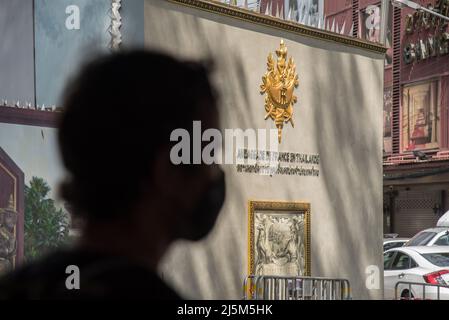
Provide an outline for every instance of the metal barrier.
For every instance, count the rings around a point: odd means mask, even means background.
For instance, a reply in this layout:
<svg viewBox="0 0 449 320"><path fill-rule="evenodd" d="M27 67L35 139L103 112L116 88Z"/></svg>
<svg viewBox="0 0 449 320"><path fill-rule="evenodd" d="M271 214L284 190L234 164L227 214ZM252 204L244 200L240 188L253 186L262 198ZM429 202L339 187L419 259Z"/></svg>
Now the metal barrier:
<svg viewBox="0 0 449 320"><path fill-rule="evenodd" d="M338 279L318 277L291 277L269 276L257 276L251 275L245 278L243 285L243 299L246 300L351 300L350 289L350 284L348 280L344 279Z"/></svg>
<svg viewBox="0 0 449 320"><path fill-rule="evenodd" d="M445 285L432 284L415 282L398 281L395 286L395 300L414 300L419 299L426 300L424 299L435 300L441 300L441 289L447 289L446 295L445 299L449 299L449 286ZM408 295L403 296L404 291L406 291ZM399 290L399 286L401 286L400 293Z"/></svg>

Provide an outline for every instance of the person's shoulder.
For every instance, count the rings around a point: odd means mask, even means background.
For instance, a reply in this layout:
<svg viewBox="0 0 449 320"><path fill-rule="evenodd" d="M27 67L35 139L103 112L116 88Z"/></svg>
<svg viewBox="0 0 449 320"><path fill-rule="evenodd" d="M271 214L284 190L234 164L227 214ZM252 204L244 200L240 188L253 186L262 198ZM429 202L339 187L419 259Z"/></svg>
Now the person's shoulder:
<svg viewBox="0 0 449 320"><path fill-rule="evenodd" d="M0 278L0 299L33 299L43 297L47 291L64 286L65 280L67 276L66 270L69 265L78 264L82 263L84 258L78 252L69 250L59 250L45 256L32 262L29 262L17 267L16 269Z"/></svg>
<svg viewBox="0 0 449 320"><path fill-rule="evenodd" d="M4 275L0 279L0 300L9 299L33 298L30 295L40 286L39 281L44 278L41 274L42 270L48 270L48 268L44 267L45 263L45 259L26 264L18 267L14 270Z"/></svg>
<svg viewBox="0 0 449 320"><path fill-rule="evenodd" d="M56 252L41 259L23 266L0 279L0 300L11 299L168 299L172 300L181 299L176 292L161 280L158 275L146 268L121 257L107 256L76 250L69 250Z"/></svg>
<svg viewBox="0 0 449 320"><path fill-rule="evenodd" d="M89 288L103 288L103 298L110 299L147 299L170 300L177 300L182 298L154 272L141 265L122 258L106 259L85 270L83 280Z"/></svg>

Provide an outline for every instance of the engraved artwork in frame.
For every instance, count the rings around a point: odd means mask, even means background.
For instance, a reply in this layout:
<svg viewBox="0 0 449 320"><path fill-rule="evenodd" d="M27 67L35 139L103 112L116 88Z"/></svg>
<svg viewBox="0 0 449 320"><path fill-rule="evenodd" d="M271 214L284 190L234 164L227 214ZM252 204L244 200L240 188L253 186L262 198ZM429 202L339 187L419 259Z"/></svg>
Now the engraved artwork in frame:
<svg viewBox="0 0 449 320"><path fill-rule="evenodd" d="M276 276L311 276L310 246L310 204L303 202L265 201L251 201L248 202L249 256L249 274L259 276L265 275Z"/></svg>

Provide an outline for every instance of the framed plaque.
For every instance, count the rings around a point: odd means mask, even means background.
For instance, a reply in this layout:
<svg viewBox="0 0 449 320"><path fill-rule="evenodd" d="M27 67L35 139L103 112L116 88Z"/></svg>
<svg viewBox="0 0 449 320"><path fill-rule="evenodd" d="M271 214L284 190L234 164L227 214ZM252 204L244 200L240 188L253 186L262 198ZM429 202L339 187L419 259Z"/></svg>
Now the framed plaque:
<svg viewBox="0 0 449 320"><path fill-rule="evenodd" d="M310 276L311 272L310 245L310 204L302 202L257 201L248 201L249 252L249 275L292 276Z"/></svg>

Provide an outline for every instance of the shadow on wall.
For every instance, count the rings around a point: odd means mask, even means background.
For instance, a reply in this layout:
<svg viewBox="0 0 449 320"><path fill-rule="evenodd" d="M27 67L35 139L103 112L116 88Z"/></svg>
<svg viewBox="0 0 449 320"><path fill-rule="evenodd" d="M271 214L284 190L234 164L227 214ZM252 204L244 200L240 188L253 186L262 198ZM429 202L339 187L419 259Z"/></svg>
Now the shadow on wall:
<svg viewBox="0 0 449 320"><path fill-rule="evenodd" d="M242 270L246 270L246 246L243 247L239 239L247 239L246 225L242 224L242 212L238 210L231 210L228 200L222 210L229 214L219 216L216 227L205 241L198 243L178 243L172 252L167 255L166 260L161 267L162 277L167 281L173 284L186 297L213 299L241 298ZM227 37L217 38L208 33L201 25L198 18L191 16L185 16L170 27L173 38L162 50L178 53L185 56L196 55L196 52L192 52L188 49L197 46L203 48L202 56L206 59L214 57L215 68L214 81L219 89L221 123L230 123L231 118L240 120L240 128L253 128L257 127L252 117L248 117L243 108L232 108L232 115L222 106L250 105L248 92L249 82L243 66L243 60L238 51L232 50L233 44L228 42ZM244 193L237 191L242 187L234 181L227 179L227 189L232 191L237 198L234 202L247 205ZM164 27L151 19L146 19L146 30L154 30L151 36L162 37L165 33L158 29ZM163 271L180 264L184 266L173 273ZM235 249L231 260L224 256L229 254L229 250L220 250L225 247ZM227 166L223 168L228 176L232 173L233 167ZM165 43L164 39L157 39L154 43ZM218 26L219 32L226 29L222 26ZM179 52L178 48L185 48L185 52ZM167 21L171 20L160 17L161 21ZM185 41L191 41L195 44L188 43L184 46ZM230 240L226 244L222 243L224 239Z"/></svg>
<svg viewBox="0 0 449 320"><path fill-rule="evenodd" d="M174 4L164 0L146 0L144 1L157 3L157 6L166 9L205 19L218 22L233 27L252 31L276 37L281 37L284 39L299 42L307 46L320 49L322 47L321 42L312 38L300 36L290 32L276 29L271 27L267 27L250 22L248 22L215 14L211 14L208 12L201 10L193 9L182 5ZM345 47L330 40L326 43L328 47L335 52L348 52L349 50ZM357 54L369 57L374 57L377 55L365 50L352 48L351 51L357 50ZM340 36L336 32L335 35ZM304 27L308 28L310 27L306 26Z"/></svg>
<svg viewBox="0 0 449 320"><path fill-rule="evenodd" d="M381 225L383 216L381 200L382 196L382 172L380 164L382 163L381 134L377 129L381 120L379 111L379 119L370 117L370 113L356 104L350 105L341 103L339 97L357 95L364 105L373 108L383 108L383 105L374 105L365 94L367 81L375 84L383 83L382 74L367 74L362 72L356 59L352 56L348 66L351 70L352 78L342 78L337 74L325 78L322 73L317 72L312 85L320 89L320 93L333 95L335 103L323 107L323 95L316 95L316 105L323 108L314 108L313 115L315 126L314 134L320 155L322 172L320 176L323 181L323 198L327 197L337 210L327 215L329 222L326 227L333 229L332 233L338 236L334 243L316 243L312 241L312 250L317 260L322 260L325 256L327 261L334 261L334 264L313 264L314 274L362 280L357 282L351 281L353 295L362 298L371 298L361 294L365 289L366 270L367 265L357 265L357 274L348 272L354 269L354 255L366 262L371 261L382 268L382 234L374 230L367 229L365 224L374 225L380 220ZM321 63L324 67L346 62L340 60L338 55L334 55ZM371 294L377 298L381 298L383 293L375 289ZM383 270L380 269L380 289L383 288ZM361 219L353 220L347 212L359 215ZM359 199L357 204L347 201L354 197ZM335 256L336 251L331 249L338 246L338 256ZM373 85L375 89L382 90L382 86ZM324 89L329 86L334 87L332 91ZM353 150L363 150L355 155ZM379 247L373 247L372 243L378 243ZM364 116L363 123L358 120Z"/></svg>
<svg viewBox="0 0 449 320"><path fill-rule="evenodd" d="M379 119L370 118L371 112L365 106L382 109L382 105L373 105L366 94L366 81L373 81L375 90L382 90L382 74L364 75L358 60L353 55L349 60L345 54L346 50L341 50L320 61L308 86L321 93L313 97L315 107L312 111L314 142L321 159L320 183L323 187L321 197L330 201L334 208L332 212L319 213L330 223L320 224L312 218L312 271L314 276L342 277L350 279L353 286L352 294L362 298L371 298L365 292L365 265L354 266L354 254L362 261L381 266L382 253L380 245L382 235L375 230L367 230L366 224L373 224L382 218L382 192L381 115L379 110ZM247 263L247 238L246 213L242 221L242 213L246 211L245 190L237 179L227 180L227 189L233 192L233 203L227 201L222 211L228 214L220 216L215 229L206 241L194 244L181 243L172 249L161 267L165 279L179 289L187 297L213 299L240 299L242 293L241 286ZM230 42L226 36L227 27L219 24L209 33L197 16L177 14L176 24L169 24L172 19L171 6L165 2L158 1L158 6L169 10L157 10L158 19L145 18L146 38L159 49L190 57L197 57L199 50L203 57L216 57L218 76L215 80L220 91L221 105L230 108L221 110L222 122L229 123L237 118L241 128L258 128L257 120L261 114L251 115L249 92L260 84L248 83L250 68L242 64L249 58L240 56L240 50L234 50L235 42ZM314 228L322 228L338 236L331 242L316 243L313 239ZM346 63L353 76L346 78L327 72L320 72ZM281 32L272 31L274 36L297 41L298 37ZM360 104L348 105L344 97L357 95ZM165 39L167 26L170 25L170 40ZM227 165L224 169L228 175L232 173L233 168ZM284 195L286 199L292 199L293 195L289 190ZM168 272L172 266L181 265L175 272ZM333 263L320 264L316 261L333 261ZM301 38L301 42L307 45L310 40ZM248 109L236 107L242 104L248 105ZM372 243L379 243L379 248L372 248ZM333 105L323 105L329 101L334 101ZM379 292L373 292L372 296L379 297ZM353 150L364 150L355 155ZM366 56L372 57L370 53L362 53ZM360 116L364 119L363 123L359 121ZM355 204L350 199L358 199ZM185 12L181 6L178 11ZM241 204L245 206L242 212Z"/></svg>

